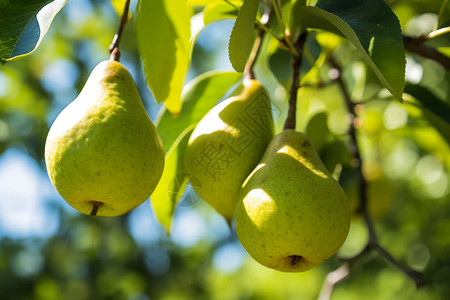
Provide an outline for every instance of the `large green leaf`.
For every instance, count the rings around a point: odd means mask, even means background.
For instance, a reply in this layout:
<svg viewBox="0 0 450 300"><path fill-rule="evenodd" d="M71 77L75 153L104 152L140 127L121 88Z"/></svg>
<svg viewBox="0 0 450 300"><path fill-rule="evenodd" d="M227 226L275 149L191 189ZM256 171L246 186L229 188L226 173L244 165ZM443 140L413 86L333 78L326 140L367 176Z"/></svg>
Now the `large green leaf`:
<svg viewBox="0 0 450 300"><path fill-rule="evenodd" d="M450 146L450 106L444 102L440 100L431 92L427 89L421 86L411 84L407 84L405 88L405 92L409 94L415 98L418 102L407 102L407 103L420 107L424 113L425 118L428 120L431 125L436 128L436 129L447 142Z"/></svg>
<svg viewBox="0 0 450 300"><path fill-rule="evenodd" d="M406 64L402 33L398 19L387 4L382 0L319 0L315 7L298 5L293 8L293 18L298 25L296 33L308 28L315 28L329 31L346 37L360 51L382 83L395 97L401 101L405 82L405 68Z"/></svg>
<svg viewBox="0 0 450 300"><path fill-rule="evenodd" d="M4 0L0 2L0 63L5 63L25 56L35 51L46 34L55 16L62 9L68 0L56 0L52 1L44 0Z"/></svg>
<svg viewBox="0 0 450 300"><path fill-rule="evenodd" d="M157 128L162 140L165 149L169 149L184 129L198 122L211 108L215 106L218 101L223 98L232 85L234 85L241 77L239 73L228 71L212 71L201 75L189 82L185 87L182 94L182 108L181 113L177 116L173 116L167 109L163 108L159 114L156 123Z"/></svg>
<svg viewBox="0 0 450 300"><path fill-rule="evenodd" d="M180 199L185 189L188 178L188 176L184 169L184 154L187 143L195 125L193 125L184 130L166 154L164 170L160 180L151 197L151 201L156 216L159 221L166 229L169 234L173 214L177 203Z"/></svg>
<svg viewBox="0 0 450 300"><path fill-rule="evenodd" d="M146 80L154 96L158 103L163 102L168 109L174 114L178 114L181 109L181 92L189 66L191 50L190 33L190 19L192 15L192 7L187 4L187 0L138 0L136 16L136 26L138 45L139 50L143 63Z"/></svg>
<svg viewBox="0 0 450 300"><path fill-rule="evenodd" d="M259 4L259 0L245 0L239 11L238 16L236 20L230 37L228 50L230 61L234 69L238 72L243 72L253 45L253 33L255 25L255 22Z"/></svg>

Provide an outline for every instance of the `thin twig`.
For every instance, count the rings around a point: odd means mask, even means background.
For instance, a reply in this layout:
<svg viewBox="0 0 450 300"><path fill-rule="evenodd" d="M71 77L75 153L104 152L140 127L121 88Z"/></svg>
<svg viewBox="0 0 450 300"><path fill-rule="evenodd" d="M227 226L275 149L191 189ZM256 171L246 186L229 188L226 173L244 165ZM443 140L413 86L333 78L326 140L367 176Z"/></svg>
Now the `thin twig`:
<svg viewBox="0 0 450 300"><path fill-rule="evenodd" d="M299 55L292 55L292 65L291 63L292 81L290 91L288 112L286 120L284 124L284 129L295 129L296 125L297 96L300 83L300 70L302 62L303 56L303 50L307 35L307 31L303 31L294 45L298 54Z"/></svg>
<svg viewBox="0 0 450 300"><path fill-rule="evenodd" d="M252 50L244 69L244 75L246 79L255 79L255 75L253 69L257 57L259 52L262 40L264 35L264 31L260 29L259 28L258 33L258 34L254 42Z"/></svg>
<svg viewBox="0 0 450 300"><path fill-rule="evenodd" d="M329 300L331 296L333 289L336 284L344 279L348 276L350 272L349 267L346 263L339 268L329 273L328 274L323 285L319 295L318 300Z"/></svg>
<svg viewBox="0 0 450 300"><path fill-rule="evenodd" d="M131 0L127 0L124 7L123 14L122 14L118 29L109 48L110 58L110 60L120 61L120 55L119 46L123 31L125 25L128 19L129 9Z"/></svg>
<svg viewBox="0 0 450 300"><path fill-rule="evenodd" d="M222 0L233 7L238 10L239 10L239 7L232 3L231 1L227 0Z"/></svg>
<svg viewBox="0 0 450 300"><path fill-rule="evenodd" d="M262 22L263 21L256 20L256 24L259 28L263 30L268 34L277 40L282 44L284 45L284 40L276 35L267 25L266 27L266 23ZM261 19L263 20L263 18Z"/></svg>
<svg viewBox="0 0 450 300"><path fill-rule="evenodd" d="M292 42L286 35L286 31L282 18L281 12L276 0L271 0L274 11L281 29L283 35L283 39L282 41L283 45L285 45L294 56L298 56L299 55L297 47Z"/></svg>
<svg viewBox="0 0 450 300"><path fill-rule="evenodd" d="M450 70L450 57L444 55L434 48L428 46L423 43L429 38L424 36L414 37L404 35L403 40L405 49L409 51L417 54L423 57L431 59L441 64L445 69Z"/></svg>
<svg viewBox="0 0 450 300"><path fill-rule="evenodd" d="M398 262L390 253L377 243L374 246L374 250L375 250L381 255L387 259L390 262L397 268L403 272L414 281L417 288L423 286L425 283L422 274L414 270L407 268L403 265Z"/></svg>
<svg viewBox="0 0 450 300"><path fill-rule="evenodd" d="M448 27L445 27L435 30L431 32L427 35L427 39L432 39L440 36L445 34L449 34L450 32L450 26L446 26Z"/></svg>

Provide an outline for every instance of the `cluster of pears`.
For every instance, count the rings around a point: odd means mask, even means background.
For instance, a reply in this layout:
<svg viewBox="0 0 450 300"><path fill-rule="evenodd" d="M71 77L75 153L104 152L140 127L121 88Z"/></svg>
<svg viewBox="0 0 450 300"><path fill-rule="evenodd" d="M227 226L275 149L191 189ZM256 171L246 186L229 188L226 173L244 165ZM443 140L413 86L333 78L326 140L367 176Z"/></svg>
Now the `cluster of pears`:
<svg viewBox="0 0 450 300"><path fill-rule="evenodd" d="M233 217L238 238L244 247L253 258L265 266L282 271L304 271L325 261L339 249L347 236L350 224L350 210L348 200L343 190L328 172L306 136L294 130L286 129L275 136L270 98L266 90L256 79L246 79L241 89L233 96L223 101L207 113L197 125L190 137L185 154L185 168L190 174L190 181L201 197L219 212L230 224ZM164 166L164 156L163 145L154 125L146 112L130 73L116 60L103 61L95 67L78 97L63 110L52 125L46 141L45 158L48 174L55 188L68 203L82 213L103 216L116 216L129 212L150 197L160 179Z"/></svg>
<svg viewBox="0 0 450 300"><path fill-rule="evenodd" d="M243 246L254 259L263 265L280 271L293 272L304 271L322 263L336 253L346 239L350 225L350 211L349 202L344 191L328 172L305 134L287 128L274 137L270 98L260 83L255 80L244 81L244 87L240 94L224 101L215 107L198 123L189 140L186 150L185 158L186 170L191 173L191 182L201 197L213 207L230 222L233 217L237 236Z"/></svg>
<svg viewBox="0 0 450 300"><path fill-rule="evenodd" d="M145 110L131 75L122 64L112 59L100 63L95 67L78 97L60 113L52 125L47 137L45 148L45 160L49 177L56 189L69 204L82 213L101 216L117 216L127 213L149 198L160 179L164 165L164 153L162 143L157 131Z"/></svg>

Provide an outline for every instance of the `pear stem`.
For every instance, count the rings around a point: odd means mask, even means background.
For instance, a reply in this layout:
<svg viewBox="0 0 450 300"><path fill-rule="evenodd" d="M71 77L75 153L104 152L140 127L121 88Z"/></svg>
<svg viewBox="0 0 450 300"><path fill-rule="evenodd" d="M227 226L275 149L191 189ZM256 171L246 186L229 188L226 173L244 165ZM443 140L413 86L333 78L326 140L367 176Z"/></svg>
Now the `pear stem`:
<svg viewBox="0 0 450 300"><path fill-rule="evenodd" d="M253 47L244 69L244 75L245 79L255 79L255 75L253 69L257 59L264 36L266 32L262 27L258 27L257 33L258 33L253 45ZM260 24L264 26L268 24L270 20L272 11L269 9L262 15L261 20L258 24Z"/></svg>
<svg viewBox="0 0 450 300"><path fill-rule="evenodd" d="M264 31L260 29L258 29L258 36L257 36L252 49L251 53L247 62L244 69L244 77L247 79L255 79L255 75L253 69L255 63L257 58L262 40L264 35Z"/></svg>
<svg viewBox="0 0 450 300"><path fill-rule="evenodd" d="M129 9L131 0L127 0L124 7L123 14L122 14L118 29L109 48L110 58L110 60L119 61L120 61L120 55L119 46L125 25L128 19Z"/></svg>
<svg viewBox="0 0 450 300"><path fill-rule="evenodd" d="M96 201L92 201L93 207L90 213L91 216L96 216L98 211L98 208L104 203Z"/></svg>
<svg viewBox="0 0 450 300"><path fill-rule="evenodd" d="M303 54L303 50L306 40L307 35L307 31L305 29L300 35L298 39L294 44L295 49L297 53L292 55L291 71L292 73L292 81L290 91L289 101L289 105L287 117L284 125L284 129L294 129L295 131L296 123L297 99L298 90L300 86L300 69L302 64Z"/></svg>
<svg viewBox="0 0 450 300"><path fill-rule="evenodd" d="M338 75L336 81L344 97L348 111L348 117L350 122L349 133L351 141L351 149L355 165L360 177L359 187L360 205L357 211L363 215L368 230L369 238L367 244L359 253L352 257L340 259L344 264L336 270L328 274L327 279L324 283L318 299L323 300L329 300L333 287L340 281L347 277L352 266L373 251L377 252L410 278L413 280L417 288L423 286L425 283L421 273L406 267L397 260L385 249L379 243L378 238L368 207L367 186L367 182L362 171L362 160L357 140L355 123L357 114L357 105L353 102L345 84L342 78L342 67L330 56L329 61L330 65L338 71ZM340 274L343 276L336 276Z"/></svg>

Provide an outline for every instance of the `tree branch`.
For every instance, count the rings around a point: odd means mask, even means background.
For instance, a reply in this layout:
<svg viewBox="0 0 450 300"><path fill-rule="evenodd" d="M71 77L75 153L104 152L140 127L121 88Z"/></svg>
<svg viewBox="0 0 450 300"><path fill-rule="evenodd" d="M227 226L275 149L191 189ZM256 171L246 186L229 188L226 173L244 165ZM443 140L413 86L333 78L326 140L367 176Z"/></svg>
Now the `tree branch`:
<svg viewBox="0 0 450 300"><path fill-rule="evenodd" d="M130 2L132 0L127 0L124 7L123 14L122 14L118 29L109 48L110 58L110 60L120 61L120 55L119 46L123 31L125 25L128 19L129 10Z"/></svg>
<svg viewBox="0 0 450 300"><path fill-rule="evenodd" d="M342 71L340 66L335 62L333 58L330 58L330 64L339 72L336 80L344 97L347 110L347 117L350 124L348 132L351 140L350 148L353 158L352 163L357 169L358 174L360 178L359 189L359 193L360 205L357 211L363 215L369 232L369 244L376 243L377 239L376 233L368 209L367 187L367 183L362 171L362 160L357 139L355 123L357 118L355 110L356 106L353 101L342 78Z"/></svg>
<svg viewBox="0 0 450 300"><path fill-rule="evenodd" d="M398 262L390 253L377 243L376 243L373 248L381 255L387 259L390 262L397 268L403 272L414 281L417 288L423 286L425 283L424 278L423 280L422 274L414 270L407 268Z"/></svg>
<svg viewBox="0 0 450 300"><path fill-rule="evenodd" d="M404 35L403 40L405 49L411 52L415 53L419 55L433 60L441 64L445 69L450 70L450 58L441 53L434 48L433 48L423 44L428 38L424 36L414 37Z"/></svg>
<svg viewBox="0 0 450 300"><path fill-rule="evenodd" d="M293 54L292 57L291 69L292 75L292 81L290 90L289 103L288 114L284 125L284 129L295 129L296 125L297 96L300 83L300 70L302 62L303 56L303 50L307 35L307 31L305 31L299 36L298 40L294 43L295 50L296 48L297 55Z"/></svg>
<svg viewBox="0 0 450 300"><path fill-rule="evenodd" d="M353 102L345 84L342 78L342 69L331 56L328 63L339 72L336 81L344 97L348 112L348 118L350 123L349 132L351 143L351 148L353 159L353 163L356 167L360 178L359 187L360 205L358 211L363 215L369 234L369 239L366 245L362 251L353 257L340 259L345 263L338 269L330 273L323 285L322 291L318 299L323 300L329 299L333 288L338 282L346 278L352 266L359 261L369 253L374 250L393 264L397 268L403 272L414 281L416 287L422 286L424 281L420 273L406 267L398 261L385 249L379 244L378 239L368 207L367 187L367 183L362 171L362 160L357 140L355 123L356 117L356 111L355 109L357 105ZM335 279L330 284L329 276ZM342 274L346 276L335 276L335 274ZM346 274L343 270L349 270Z"/></svg>

